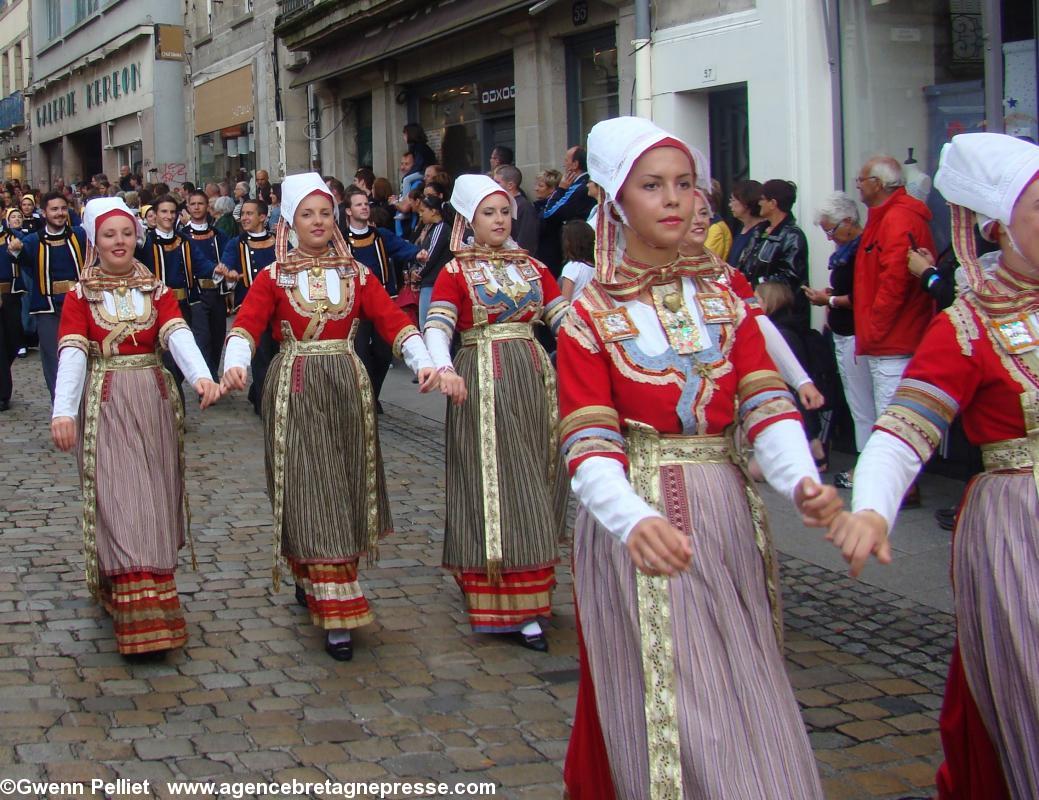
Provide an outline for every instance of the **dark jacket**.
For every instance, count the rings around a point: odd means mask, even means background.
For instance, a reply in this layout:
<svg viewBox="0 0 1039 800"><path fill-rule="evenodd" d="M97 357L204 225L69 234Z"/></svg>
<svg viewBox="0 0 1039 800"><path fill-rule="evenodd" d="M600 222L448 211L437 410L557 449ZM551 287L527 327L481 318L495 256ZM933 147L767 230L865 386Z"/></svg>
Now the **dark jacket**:
<svg viewBox="0 0 1039 800"><path fill-rule="evenodd" d="M808 249L806 237L793 216L788 214L771 233L767 232L767 223L758 229L758 235L750 246L751 250L744 261L744 271L751 285L756 286L767 281L777 281L786 283L794 293L793 315L805 329L810 326L810 303L801 288L806 285L808 277Z"/></svg>
<svg viewBox="0 0 1039 800"><path fill-rule="evenodd" d="M848 296L854 302L853 284L854 278L855 259L861 239L861 236L837 248L829 260L831 295L837 297ZM834 333L843 336L854 336L854 314L851 308L840 308L830 307L827 316L827 324Z"/></svg>
<svg viewBox="0 0 1039 800"><path fill-rule="evenodd" d="M854 282L854 306L857 352L862 355L883 356L907 356L915 351L934 312L933 301L907 267L909 247L922 247L934 252L935 248L929 226L931 214L926 205L906 193L905 188L898 188L884 204L869 209L868 218L856 259Z"/></svg>
<svg viewBox="0 0 1039 800"><path fill-rule="evenodd" d="M426 227L416 243L421 249L427 250L429 257L421 269L420 276L420 287L432 287L443 266L447 264L453 257L449 245L451 234L451 226L444 221Z"/></svg>
<svg viewBox="0 0 1039 800"><path fill-rule="evenodd" d="M583 173L565 190L557 188L548 199L542 214L543 235L540 239L536 257L548 267L553 276L558 277L563 265L561 237L562 226L568 221L575 219L586 220L596 202L588 194L588 173Z"/></svg>
<svg viewBox="0 0 1039 800"><path fill-rule="evenodd" d="M520 193L515 199L517 206L517 218L513 221L512 237L515 242L528 253L535 254L538 246L539 238L539 221L537 212L530 200Z"/></svg>

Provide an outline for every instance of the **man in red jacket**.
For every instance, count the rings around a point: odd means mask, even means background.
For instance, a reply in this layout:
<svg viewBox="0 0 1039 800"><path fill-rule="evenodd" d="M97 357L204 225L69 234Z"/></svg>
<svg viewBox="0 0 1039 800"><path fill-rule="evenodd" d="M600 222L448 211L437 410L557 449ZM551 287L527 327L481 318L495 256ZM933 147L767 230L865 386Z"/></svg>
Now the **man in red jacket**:
<svg viewBox="0 0 1039 800"><path fill-rule="evenodd" d="M921 340L934 311L933 301L907 267L910 249L925 248L934 253L933 239L928 224L932 216L925 204L906 193L901 165L892 157L880 156L867 160L855 181L862 201L868 208L868 217L855 262L853 299L857 354L867 359L873 384L875 412L878 418L889 404L911 357ZM919 491L915 484L906 496L903 507L919 506Z"/></svg>

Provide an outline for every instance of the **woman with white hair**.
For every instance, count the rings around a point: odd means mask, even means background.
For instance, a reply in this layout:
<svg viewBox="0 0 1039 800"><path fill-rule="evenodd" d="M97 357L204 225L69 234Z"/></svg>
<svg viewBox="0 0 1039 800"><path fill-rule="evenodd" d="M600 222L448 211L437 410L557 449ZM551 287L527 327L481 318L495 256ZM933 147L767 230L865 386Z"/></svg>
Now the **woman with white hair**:
<svg viewBox="0 0 1039 800"><path fill-rule="evenodd" d="M537 320L555 332L568 305L550 272L510 239L516 201L487 176L463 175L456 182L451 202L456 212L450 247L456 257L443 267L435 283L425 325L426 340L437 366L444 371L443 390L457 402L448 409L446 440L446 477L447 501L443 566L452 572L465 596L473 632L509 634L522 646L545 652L548 646L540 622L550 615L559 540L564 532L568 496L565 473L559 461L556 433L557 410L554 367L532 331ZM456 329L461 335L461 347L452 361L450 346ZM468 223L474 236L467 242L463 237Z"/></svg>
<svg viewBox="0 0 1039 800"><path fill-rule="evenodd" d="M828 535L857 576L871 555L883 564L892 561L889 537L902 497L958 414L969 442L981 447L985 471L970 482L956 522L951 561L958 631L940 721L946 760L936 779L942 800L1024 800L1039 797L1039 542L1036 525L1039 518L1039 147L1004 134L960 134L944 147L934 185L951 205L953 244L971 288L932 321L857 463L851 514L838 515ZM999 244L1000 251L977 257L973 228L975 221L985 237Z"/></svg>
<svg viewBox="0 0 1039 800"><path fill-rule="evenodd" d="M213 198L210 204L214 219L213 228L229 238L233 238L239 234L238 224L233 215L235 204L232 198L225 196Z"/></svg>
<svg viewBox="0 0 1039 800"><path fill-rule="evenodd" d="M855 259L863 230L857 203L845 192L835 192L826 197L816 214L816 223L836 248L829 260L830 286L819 291L806 286L805 292L812 304L827 307L827 324L832 333L838 370L853 423L856 452L861 452L869 437L875 417L873 383L867 359L856 355L853 297ZM833 482L840 488L852 488L852 473L848 471L836 474Z"/></svg>
<svg viewBox="0 0 1039 800"><path fill-rule="evenodd" d="M284 214L276 229L275 262L255 277L226 342L222 384L228 390L245 389L247 370L263 334L269 330L281 351L272 359L262 390L261 415L264 423L267 484L275 521L273 580L276 592L280 584L279 554L289 562L295 579L297 602L309 610L313 623L325 631L325 649L335 660L350 660L353 654L351 630L373 622L373 615L357 578L360 557L377 560L379 539L391 532L392 526L371 383L352 343L361 320L371 320L378 333L419 377L422 393L438 387L438 375L417 329L389 297L379 280L354 258L335 221L333 196L317 173L306 173L286 177L282 185ZM290 226L298 244L289 250Z"/></svg>
<svg viewBox="0 0 1039 800"><path fill-rule="evenodd" d="M51 427L53 441L62 451L77 450L84 501L83 534L88 588L111 614L118 649L122 655L160 654L184 644L188 636L173 577L188 530L187 498L184 487L183 407L172 376L161 365L159 349L168 349L206 408L221 396L179 308L175 294L133 256L141 225L134 212L116 197L89 201L82 220L88 243L85 268L75 289L66 295L59 332L59 360Z"/></svg>
<svg viewBox="0 0 1039 800"><path fill-rule="evenodd" d="M572 799L769 798L821 800L822 792L812 752L785 670L779 642L782 634L777 568L763 507L730 433L741 422L770 483L794 502L808 525L825 526L841 506L834 487L822 487L791 396L768 356L757 321L727 286L703 274L702 264L678 253L694 212L697 169L691 148L644 119L625 117L597 123L588 137L588 163L592 179L602 187L597 239L597 273L561 326L558 353L562 451L580 507L575 527L574 562L581 673L574 727L564 777Z"/></svg>

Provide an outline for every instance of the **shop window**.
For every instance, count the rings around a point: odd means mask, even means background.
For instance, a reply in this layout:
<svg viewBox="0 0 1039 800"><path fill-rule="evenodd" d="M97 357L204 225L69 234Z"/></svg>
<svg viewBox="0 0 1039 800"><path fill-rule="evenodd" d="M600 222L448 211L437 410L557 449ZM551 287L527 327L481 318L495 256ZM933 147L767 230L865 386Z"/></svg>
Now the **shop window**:
<svg viewBox="0 0 1039 800"><path fill-rule="evenodd" d="M355 142L356 162L358 166L367 166L372 167L374 162L373 151L373 126L372 99L370 95L352 102L355 119Z"/></svg>
<svg viewBox="0 0 1039 800"><path fill-rule="evenodd" d="M1003 119L989 120L986 116L985 76L986 72L985 30L988 5L979 0L924 0L912 3L864 3L859 0L840 0L841 58L845 163L844 170L845 185L850 186L865 159L884 152L914 165L911 171L934 175L942 145L961 132L996 130L1036 138L1036 88L1034 11L1010 0L1002 2L1004 42L996 43L997 66L1004 74ZM933 190L927 200L935 217L932 228L939 248L948 242L948 209Z"/></svg>
<svg viewBox="0 0 1039 800"><path fill-rule="evenodd" d="M496 62L490 65L477 65L463 75L444 79L417 87L412 90L413 108L412 120L416 117L427 133L428 143L446 170L453 175L481 172L486 170L491 149L499 143L514 148L515 132L515 90L511 63ZM395 151L392 155L395 164L401 154Z"/></svg>
<svg viewBox="0 0 1039 800"><path fill-rule="evenodd" d="M617 52L615 30L610 28L566 40L568 145L584 143L591 128L598 122L619 115Z"/></svg>
<svg viewBox="0 0 1039 800"><path fill-rule="evenodd" d="M232 183L237 180L239 171L244 169L250 175L256 168L254 123L250 122L243 124L204 134L196 137L196 150L198 169L197 179L198 183L226 181Z"/></svg>

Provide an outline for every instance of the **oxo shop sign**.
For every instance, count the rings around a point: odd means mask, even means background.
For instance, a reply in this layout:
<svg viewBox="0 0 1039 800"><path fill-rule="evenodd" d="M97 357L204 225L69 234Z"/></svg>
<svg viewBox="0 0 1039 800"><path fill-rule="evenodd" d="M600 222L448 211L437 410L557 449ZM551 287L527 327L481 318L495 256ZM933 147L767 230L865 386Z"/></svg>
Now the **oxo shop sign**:
<svg viewBox="0 0 1039 800"><path fill-rule="evenodd" d="M509 79L477 84L477 93L480 111L487 112L514 108L515 104L516 90L515 86Z"/></svg>

